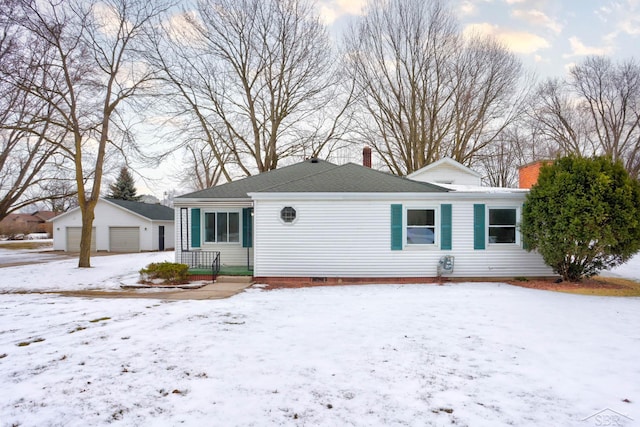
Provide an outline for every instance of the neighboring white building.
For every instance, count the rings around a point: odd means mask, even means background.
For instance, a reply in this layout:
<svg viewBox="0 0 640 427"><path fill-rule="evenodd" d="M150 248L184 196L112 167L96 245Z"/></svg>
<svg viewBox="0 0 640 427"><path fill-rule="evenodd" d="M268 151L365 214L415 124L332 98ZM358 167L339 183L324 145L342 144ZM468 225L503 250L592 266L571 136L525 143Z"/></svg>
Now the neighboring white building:
<svg viewBox="0 0 640 427"><path fill-rule="evenodd" d="M417 181L439 184L473 186L481 186L481 175L471 169L448 157L443 158L424 167L408 175L407 178Z"/></svg>
<svg viewBox="0 0 640 427"><path fill-rule="evenodd" d="M444 256L454 256L454 268L448 277L479 277L553 276L552 271L537 252L529 252L523 248L519 227L526 190L480 187L479 175L447 158L434 167L416 172L418 179L403 178L351 163L339 166L320 160L312 159L300 163L176 198L176 261L189 263L208 252L219 252L222 265L253 265L255 279L269 284L288 279L325 282L390 280L399 279L418 280L437 276L439 263ZM438 185L428 181L448 181Z"/></svg>
<svg viewBox="0 0 640 427"><path fill-rule="evenodd" d="M129 252L154 251L174 248L175 225L173 209L157 204L151 204L114 199L101 198L96 205L93 226L92 251ZM79 246L82 221L80 208L75 208L50 220L53 224L53 249L71 252L79 252Z"/></svg>

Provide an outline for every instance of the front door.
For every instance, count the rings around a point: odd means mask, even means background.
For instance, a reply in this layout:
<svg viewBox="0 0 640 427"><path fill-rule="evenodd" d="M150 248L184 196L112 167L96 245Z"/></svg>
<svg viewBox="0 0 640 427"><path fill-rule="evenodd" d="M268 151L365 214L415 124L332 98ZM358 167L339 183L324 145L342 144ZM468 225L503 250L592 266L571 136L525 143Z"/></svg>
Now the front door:
<svg viewBox="0 0 640 427"><path fill-rule="evenodd" d="M165 249L165 226L159 226L159 251L164 251Z"/></svg>

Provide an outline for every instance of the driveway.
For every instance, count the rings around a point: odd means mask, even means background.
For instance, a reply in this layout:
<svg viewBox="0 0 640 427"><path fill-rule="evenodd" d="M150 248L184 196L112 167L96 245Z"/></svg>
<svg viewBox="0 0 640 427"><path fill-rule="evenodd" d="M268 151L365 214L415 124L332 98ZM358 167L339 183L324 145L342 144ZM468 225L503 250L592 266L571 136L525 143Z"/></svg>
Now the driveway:
<svg viewBox="0 0 640 427"><path fill-rule="evenodd" d="M79 254L59 251L53 251L53 245L52 240L45 240L41 241L4 241L0 242L0 268L43 263L67 259L77 258ZM104 255L109 255L112 253L92 253L92 257ZM32 248L24 248L30 246Z"/></svg>
<svg viewBox="0 0 640 427"><path fill-rule="evenodd" d="M72 256L66 253L60 252L54 252L51 250L16 249L10 249L0 248L0 268L13 266L26 265L36 263L42 263L71 258Z"/></svg>
<svg viewBox="0 0 640 427"><path fill-rule="evenodd" d="M174 289L165 291L147 292L143 289L131 289L120 291L103 291L95 290L73 291L67 291L51 292L66 296L77 297L102 298L140 298L170 300L202 300L223 299L228 298L242 292L253 284L250 277L229 277L222 276L214 283L208 284L200 288L192 289Z"/></svg>

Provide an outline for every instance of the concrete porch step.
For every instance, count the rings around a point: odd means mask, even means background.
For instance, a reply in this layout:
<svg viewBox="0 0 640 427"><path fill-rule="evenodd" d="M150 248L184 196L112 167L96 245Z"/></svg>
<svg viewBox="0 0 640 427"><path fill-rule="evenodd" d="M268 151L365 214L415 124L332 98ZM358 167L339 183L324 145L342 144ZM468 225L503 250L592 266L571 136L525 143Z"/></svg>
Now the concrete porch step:
<svg viewBox="0 0 640 427"><path fill-rule="evenodd" d="M243 283L248 284L252 283L254 277L250 276L239 276L223 275L219 275L218 277L217 275L216 283Z"/></svg>

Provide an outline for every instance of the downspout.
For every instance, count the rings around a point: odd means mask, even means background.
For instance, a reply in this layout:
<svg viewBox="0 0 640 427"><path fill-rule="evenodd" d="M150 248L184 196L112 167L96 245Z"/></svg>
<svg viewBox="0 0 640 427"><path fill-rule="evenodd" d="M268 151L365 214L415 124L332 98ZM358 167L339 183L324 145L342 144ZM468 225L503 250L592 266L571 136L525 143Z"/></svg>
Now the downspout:
<svg viewBox="0 0 640 427"><path fill-rule="evenodd" d="M247 270L252 272L253 271L253 267L251 266L250 259L250 251L253 247L254 239L255 232L254 234L254 223L253 219L254 215L254 208L253 203L252 201L251 211L251 215L252 219L251 224L252 228L251 233L252 243L250 247L248 245L247 250Z"/></svg>

